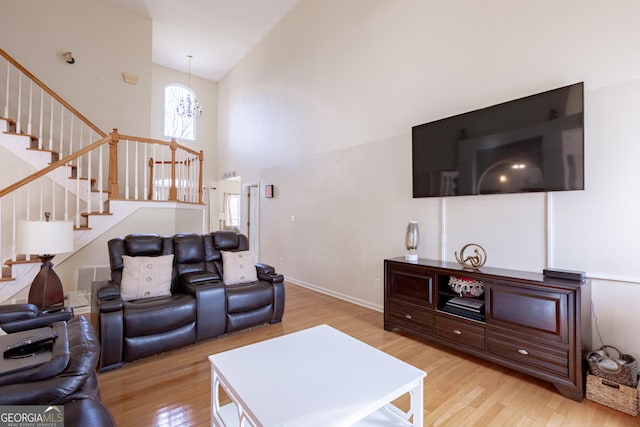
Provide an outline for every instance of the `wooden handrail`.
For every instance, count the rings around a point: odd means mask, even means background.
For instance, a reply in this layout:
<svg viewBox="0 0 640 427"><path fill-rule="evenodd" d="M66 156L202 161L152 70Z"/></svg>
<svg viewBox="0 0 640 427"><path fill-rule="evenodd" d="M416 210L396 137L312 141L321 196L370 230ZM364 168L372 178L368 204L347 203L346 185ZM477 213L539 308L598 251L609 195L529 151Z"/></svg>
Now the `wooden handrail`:
<svg viewBox="0 0 640 427"><path fill-rule="evenodd" d="M80 113L63 99L31 73L9 55L4 50L0 49L0 55L4 57L8 61L18 69L26 76L34 82L66 108L70 111L89 127L95 131L100 137L105 137L107 134L101 130L84 116Z"/></svg>
<svg viewBox="0 0 640 427"><path fill-rule="evenodd" d="M175 146L180 149L188 152L196 156L200 155L201 151L199 152L177 143L175 140L169 142L155 139L138 137L134 136L126 135L119 135L120 140L121 139L138 142L149 143L153 143L170 147L175 143Z"/></svg>
<svg viewBox="0 0 640 427"><path fill-rule="evenodd" d="M93 150L110 141L110 136L108 135L91 144L86 146L70 155L62 159L50 164L50 165L0 190L0 198L22 187L56 169L59 167L64 166L73 160Z"/></svg>

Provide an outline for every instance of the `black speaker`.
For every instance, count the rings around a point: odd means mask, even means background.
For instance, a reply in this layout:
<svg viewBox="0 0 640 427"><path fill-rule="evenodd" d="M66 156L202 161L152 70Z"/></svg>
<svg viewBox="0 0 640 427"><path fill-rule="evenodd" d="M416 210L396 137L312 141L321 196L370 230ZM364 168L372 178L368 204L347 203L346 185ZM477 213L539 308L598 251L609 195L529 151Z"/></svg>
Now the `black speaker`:
<svg viewBox="0 0 640 427"><path fill-rule="evenodd" d="M557 269L544 269L543 272L544 276L547 277L567 280L578 281L582 282L586 280L586 275L584 271L580 271Z"/></svg>

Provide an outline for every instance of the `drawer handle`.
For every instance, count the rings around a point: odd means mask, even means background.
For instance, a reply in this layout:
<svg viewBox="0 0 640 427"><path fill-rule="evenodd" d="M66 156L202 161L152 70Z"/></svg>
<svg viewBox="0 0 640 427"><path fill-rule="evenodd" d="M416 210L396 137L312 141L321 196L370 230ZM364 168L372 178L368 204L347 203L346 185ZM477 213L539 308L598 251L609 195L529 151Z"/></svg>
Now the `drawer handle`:
<svg viewBox="0 0 640 427"><path fill-rule="evenodd" d="M523 349L519 349L518 352L519 353L523 355L527 355L529 354L528 351Z"/></svg>
<svg viewBox="0 0 640 427"><path fill-rule="evenodd" d="M412 319L412 316L408 314L405 314L405 318L408 319Z"/></svg>
<svg viewBox="0 0 640 427"><path fill-rule="evenodd" d="M460 330L455 329L454 328L453 333L457 335L462 335L462 332Z"/></svg>

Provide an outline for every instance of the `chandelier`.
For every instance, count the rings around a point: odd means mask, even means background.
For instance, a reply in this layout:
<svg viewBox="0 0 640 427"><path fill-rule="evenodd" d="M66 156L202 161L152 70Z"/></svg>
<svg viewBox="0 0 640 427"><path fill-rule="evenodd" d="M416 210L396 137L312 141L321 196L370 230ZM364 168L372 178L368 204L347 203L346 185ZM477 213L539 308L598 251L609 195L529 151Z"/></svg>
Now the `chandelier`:
<svg viewBox="0 0 640 427"><path fill-rule="evenodd" d="M196 117L201 115L203 110L196 97L192 95L191 88L191 61L194 57L191 55L187 55L188 63L188 92L186 96L182 96L178 103L176 107L176 113L181 116L188 118Z"/></svg>

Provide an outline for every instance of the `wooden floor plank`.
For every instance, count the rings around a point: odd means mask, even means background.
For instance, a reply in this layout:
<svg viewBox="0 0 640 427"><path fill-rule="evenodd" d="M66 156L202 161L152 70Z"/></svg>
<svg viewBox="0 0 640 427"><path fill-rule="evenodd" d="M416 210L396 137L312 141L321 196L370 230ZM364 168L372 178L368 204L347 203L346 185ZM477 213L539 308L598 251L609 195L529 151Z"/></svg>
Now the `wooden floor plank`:
<svg viewBox="0 0 640 427"><path fill-rule="evenodd" d="M549 384L461 353L383 329L383 314L378 312L290 284L286 284L286 310L282 323L257 327L131 363L120 369L98 375L103 401L121 427L150 427L206 426L210 424L210 368L208 355L290 333L325 323L426 371L424 399L424 426L580 426L640 426L639 419L587 400L580 403L564 398ZM396 401L403 410L408 409L408 399L404 397Z"/></svg>

